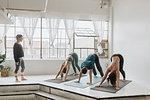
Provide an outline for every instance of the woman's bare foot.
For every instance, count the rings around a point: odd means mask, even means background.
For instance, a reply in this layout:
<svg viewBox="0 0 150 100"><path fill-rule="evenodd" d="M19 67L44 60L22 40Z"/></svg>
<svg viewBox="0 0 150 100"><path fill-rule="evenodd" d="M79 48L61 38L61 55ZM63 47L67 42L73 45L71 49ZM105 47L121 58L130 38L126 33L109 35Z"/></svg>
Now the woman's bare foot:
<svg viewBox="0 0 150 100"><path fill-rule="evenodd" d="M77 73L73 73L74 76L79 75Z"/></svg>
<svg viewBox="0 0 150 100"><path fill-rule="evenodd" d="M22 82L20 80L16 79L16 82Z"/></svg>
<svg viewBox="0 0 150 100"><path fill-rule="evenodd" d="M22 77L21 78L22 82L24 80L28 80L26 78Z"/></svg>

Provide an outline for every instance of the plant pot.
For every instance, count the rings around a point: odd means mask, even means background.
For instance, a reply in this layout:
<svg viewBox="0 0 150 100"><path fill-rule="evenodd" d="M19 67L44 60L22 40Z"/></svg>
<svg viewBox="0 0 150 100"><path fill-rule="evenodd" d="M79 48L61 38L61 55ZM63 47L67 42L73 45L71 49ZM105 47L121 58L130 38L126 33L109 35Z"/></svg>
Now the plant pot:
<svg viewBox="0 0 150 100"><path fill-rule="evenodd" d="M5 70L1 70L1 77L9 77L9 72Z"/></svg>

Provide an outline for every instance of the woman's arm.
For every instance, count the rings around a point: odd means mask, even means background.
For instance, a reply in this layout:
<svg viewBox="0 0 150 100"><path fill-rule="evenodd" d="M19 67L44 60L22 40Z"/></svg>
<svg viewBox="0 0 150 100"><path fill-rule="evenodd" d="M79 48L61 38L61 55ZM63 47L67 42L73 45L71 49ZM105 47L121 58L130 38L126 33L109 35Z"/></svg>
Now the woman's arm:
<svg viewBox="0 0 150 100"><path fill-rule="evenodd" d="M77 83L79 83L82 75L82 70L86 67L83 67L80 71L78 81L74 81Z"/></svg>
<svg viewBox="0 0 150 100"><path fill-rule="evenodd" d="M90 69L89 74L90 78L90 82L86 83L88 84L92 84L92 75L93 69Z"/></svg>
<svg viewBox="0 0 150 100"><path fill-rule="evenodd" d="M120 77L119 68L117 68L116 75L116 80L117 78L116 82L117 80L116 85L116 89L119 90L120 89L119 86L119 81Z"/></svg>
<svg viewBox="0 0 150 100"><path fill-rule="evenodd" d="M60 74L64 66L65 62L64 60L63 64L62 64L60 69L55 78L56 80L57 78Z"/></svg>
<svg viewBox="0 0 150 100"><path fill-rule="evenodd" d="M66 68L66 73L63 81L66 81L67 76L70 69L70 63L69 61L66 67L67 69Z"/></svg>
<svg viewBox="0 0 150 100"><path fill-rule="evenodd" d="M100 83L97 87L100 87L102 83L103 83L107 76L110 71L109 67L106 71L106 72Z"/></svg>

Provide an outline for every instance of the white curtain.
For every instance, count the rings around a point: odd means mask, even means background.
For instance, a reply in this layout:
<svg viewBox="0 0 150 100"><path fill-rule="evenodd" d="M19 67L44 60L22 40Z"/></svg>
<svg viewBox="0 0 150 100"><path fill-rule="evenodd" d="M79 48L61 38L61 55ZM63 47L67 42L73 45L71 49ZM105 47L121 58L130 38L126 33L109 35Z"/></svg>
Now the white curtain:
<svg viewBox="0 0 150 100"><path fill-rule="evenodd" d="M29 55L33 56L32 48L33 42L33 37L35 32L34 32L37 25L38 19L39 18L20 18L20 22L23 28L24 32L26 35L29 42L29 53L28 51ZM27 23L26 22L28 22L28 26ZM26 26L27 26L27 27L26 28ZM31 28L28 28L29 27Z"/></svg>
<svg viewBox="0 0 150 100"><path fill-rule="evenodd" d="M104 21L93 21L94 30L95 32L98 36L98 43L97 44L98 52L101 54L103 51L101 44L101 42L104 36L104 23L103 25Z"/></svg>
<svg viewBox="0 0 150 100"><path fill-rule="evenodd" d="M2 53L6 53L5 52L4 39L4 38L6 35L9 29L9 26L8 25L4 25L4 31L1 35L0 33L0 54Z"/></svg>
<svg viewBox="0 0 150 100"><path fill-rule="evenodd" d="M49 30L48 29L49 33L49 35L50 43L49 41L51 48L52 46L52 53L54 56L54 51L55 47L54 46L54 42L56 38L57 35L60 22L60 19L55 19L47 18L46 21L47 25Z"/></svg>
<svg viewBox="0 0 150 100"><path fill-rule="evenodd" d="M73 19L64 19L65 30L68 38L69 40L68 44L69 46L69 52L72 52L72 44L71 43L74 31L74 24L75 26L74 21Z"/></svg>

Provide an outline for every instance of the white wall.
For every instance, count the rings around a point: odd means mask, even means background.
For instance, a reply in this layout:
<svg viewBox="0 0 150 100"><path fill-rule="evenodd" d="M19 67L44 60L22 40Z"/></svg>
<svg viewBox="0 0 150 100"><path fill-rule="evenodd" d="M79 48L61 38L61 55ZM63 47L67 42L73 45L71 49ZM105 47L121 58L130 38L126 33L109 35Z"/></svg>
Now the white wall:
<svg viewBox="0 0 150 100"><path fill-rule="evenodd" d="M113 43L114 53L120 53L124 55L125 59L125 64L124 68L126 72L128 78L142 82L147 85L150 84L150 77L149 79L150 73L150 28L150 11L149 13L150 5L150 0L113 0Z"/></svg>
<svg viewBox="0 0 150 100"><path fill-rule="evenodd" d="M60 68L60 67L64 60L24 60L25 62L25 67L26 67L25 71L25 75L55 75L57 73ZM4 65L12 67L11 68L10 76L11 75L13 75L15 69L15 65L14 60L6 60L6 63L5 61ZM100 57L100 62L102 67L105 72L106 69L106 65L108 64L106 64L108 60L106 59L101 59ZM71 66L69 73L73 73L73 70ZM80 66L83 60L80 60L79 62L79 66ZM77 72L78 72L78 71L76 68ZM100 73L98 72L97 72L98 74ZM19 71L20 73L20 70Z"/></svg>

